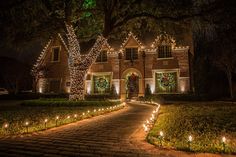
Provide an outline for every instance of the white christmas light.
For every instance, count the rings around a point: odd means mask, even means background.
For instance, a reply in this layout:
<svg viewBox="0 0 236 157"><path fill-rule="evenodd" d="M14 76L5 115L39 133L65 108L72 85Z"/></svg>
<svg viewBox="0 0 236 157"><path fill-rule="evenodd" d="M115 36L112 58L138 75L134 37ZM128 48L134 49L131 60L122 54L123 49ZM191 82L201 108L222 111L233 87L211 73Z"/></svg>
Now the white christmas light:
<svg viewBox="0 0 236 157"><path fill-rule="evenodd" d="M85 89L85 81L86 75L88 71L91 66L95 61L101 50L103 45L106 43L106 39L100 35L97 39L94 45L90 51L83 60L81 57L79 43L75 34L73 27L66 24L67 32L68 32L67 36L69 45L69 69L70 73L71 85L69 97L70 100L75 100L73 101L80 100L84 100Z"/></svg>

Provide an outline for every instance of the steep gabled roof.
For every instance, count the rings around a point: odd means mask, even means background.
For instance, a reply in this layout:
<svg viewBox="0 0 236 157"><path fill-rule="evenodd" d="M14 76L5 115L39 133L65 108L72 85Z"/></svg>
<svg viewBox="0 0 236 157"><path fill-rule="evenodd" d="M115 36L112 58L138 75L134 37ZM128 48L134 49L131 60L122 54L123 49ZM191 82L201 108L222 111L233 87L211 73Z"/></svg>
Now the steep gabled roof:
<svg viewBox="0 0 236 157"><path fill-rule="evenodd" d="M175 42L174 38L167 34L160 34L162 35L158 35L154 41L153 43L152 41L151 47L154 48L158 46L159 45L171 45L173 49L176 45L176 40Z"/></svg>
<svg viewBox="0 0 236 157"><path fill-rule="evenodd" d="M49 39L49 40L45 47L44 47L36 61L36 62L33 66L32 70L32 74L36 74L35 73L39 68L43 61L46 55L46 52L48 49L53 40L54 39ZM60 34L58 32L58 36L59 38L66 50L68 53L68 48L64 40Z"/></svg>
<svg viewBox="0 0 236 157"><path fill-rule="evenodd" d="M124 41L121 45L120 48L122 52L124 48L129 42L129 41L133 39L136 43L137 43L138 47L142 47L143 45L137 37L131 32L130 32Z"/></svg>

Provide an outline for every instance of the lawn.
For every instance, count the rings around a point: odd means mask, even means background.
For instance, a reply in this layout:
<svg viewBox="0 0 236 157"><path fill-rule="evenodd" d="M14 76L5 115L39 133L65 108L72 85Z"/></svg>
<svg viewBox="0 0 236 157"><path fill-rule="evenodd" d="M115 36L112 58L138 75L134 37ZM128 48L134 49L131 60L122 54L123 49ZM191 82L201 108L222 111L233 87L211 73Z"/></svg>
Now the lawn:
<svg viewBox="0 0 236 157"><path fill-rule="evenodd" d="M147 136L147 140L152 144L166 148L189 151L198 152L225 153L229 153L236 154L236 104L215 102L209 103L202 103L182 103L166 105L162 105L160 109L159 115L156 122L154 126ZM160 131L163 131L164 135L164 139L159 135ZM188 141L190 134L193 138L192 142ZM222 142L222 137L226 137L226 143Z"/></svg>
<svg viewBox="0 0 236 157"><path fill-rule="evenodd" d="M69 123L94 116L110 112L114 110L117 110L123 107L118 105L121 101L83 101L73 102L62 99L41 99L37 100L27 100L20 104L14 105L10 104L9 106L2 103L0 106L0 125L3 125L0 129L0 136L19 134L37 131L42 130Z"/></svg>

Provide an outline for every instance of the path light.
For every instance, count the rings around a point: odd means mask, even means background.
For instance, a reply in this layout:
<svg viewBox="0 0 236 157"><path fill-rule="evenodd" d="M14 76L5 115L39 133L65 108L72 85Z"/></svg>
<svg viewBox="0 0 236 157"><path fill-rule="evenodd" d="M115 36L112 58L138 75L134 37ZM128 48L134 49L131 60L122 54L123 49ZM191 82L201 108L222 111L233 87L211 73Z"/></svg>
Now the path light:
<svg viewBox="0 0 236 157"><path fill-rule="evenodd" d="M59 116L56 116L56 127L58 122Z"/></svg>
<svg viewBox="0 0 236 157"><path fill-rule="evenodd" d="M94 112L96 112L96 109L94 109Z"/></svg>
<svg viewBox="0 0 236 157"><path fill-rule="evenodd" d="M223 136L222 139L223 150L225 153L226 143L226 137Z"/></svg>
<svg viewBox="0 0 236 157"><path fill-rule="evenodd" d="M74 114L74 118L77 118L77 114Z"/></svg>
<svg viewBox="0 0 236 157"><path fill-rule="evenodd" d="M192 142L193 139L191 135L188 137L188 141L191 142Z"/></svg>
<svg viewBox="0 0 236 157"><path fill-rule="evenodd" d="M67 116L67 119L70 119L70 116Z"/></svg>
<svg viewBox="0 0 236 157"><path fill-rule="evenodd" d="M160 146L162 146L162 142L164 137L163 131L160 131L159 136L160 134Z"/></svg>
<svg viewBox="0 0 236 157"><path fill-rule="evenodd" d="M194 138L190 135L189 134L188 141L189 150L191 150L191 143L193 139Z"/></svg>
<svg viewBox="0 0 236 157"><path fill-rule="evenodd" d="M162 138L164 136L163 131L159 131L161 132L159 133Z"/></svg>
<svg viewBox="0 0 236 157"><path fill-rule="evenodd" d="M87 112L90 113L89 109Z"/></svg>
<svg viewBox="0 0 236 157"><path fill-rule="evenodd" d="M81 114L84 116L85 114L86 113Z"/></svg>
<svg viewBox="0 0 236 157"><path fill-rule="evenodd" d="M226 141L226 137L222 137L222 142L225 143Z"/></svg>
<svg viewBox="0 0 236 157"><path fill-rule="evenodd" d="M98 111L100 112L100 108Z"/></svg>
<svg viewBox="0 0 236 157"><path fill-rule="evenodd" d="M9 124L7 123L6 124L5 122L4 127L6 130L9 126Z"/></svg>
<svg viewBox="0 0 236 157"><path fill-rule="evenodd" d="M46 119L44 120L45 128L46 130L47 126L48 119Z"/></svg>
<svg viewBox="0 0 236 157"><path fill-rule="evenodd" d="M28 132L28 128L29 122L27 120L25 123L27 134Z"/></svg>

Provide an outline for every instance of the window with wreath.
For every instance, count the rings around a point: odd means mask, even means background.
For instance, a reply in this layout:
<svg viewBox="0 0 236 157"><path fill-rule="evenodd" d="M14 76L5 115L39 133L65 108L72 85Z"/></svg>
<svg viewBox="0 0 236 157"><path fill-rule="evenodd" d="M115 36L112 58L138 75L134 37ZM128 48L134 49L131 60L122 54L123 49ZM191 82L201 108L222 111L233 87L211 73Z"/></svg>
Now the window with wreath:
<svg viewBox="0 0 236 157"><path fill-rule="evenodd" d="M109 93L110 91L110 75L103 75L101 76L93 76L93 82L94 90L94 94L102 94Z"/></svg>
<svg viewBox="0 0 236 157"><path fill-rule="evenodd" d="M60 47L55 47L53 48L52 49L52 60L53 62L57 62L61 59L59 58L60 52Z"/></svg>
<svg viewBox="0 0 236 157"><path fill-rule="evenodd" d="M156 73L156 92L159 93L169 93L176 92L177 90L177 72L165 72L161 73Z"/></svg>
<svg viewBox="0 0 236 157"><path fill-rule="evenodd" d="M101 51L96 60L96 62L107 62L107 51L103 50L104 51Z"/></svg>
<svg viewBox="0 0 236 157"><path fill-rule="evenodd" d="M168 58L172 57L171 50L171 45L161 45L157 47L159 48L157 50L158 58Z"/></svg>
<svg viewBox="0 0 236 157"><path fill-rule="evenodd" d="M138 59L138 48L126 48L125 50L125 54L126 60L134 60Z"/></svg>

